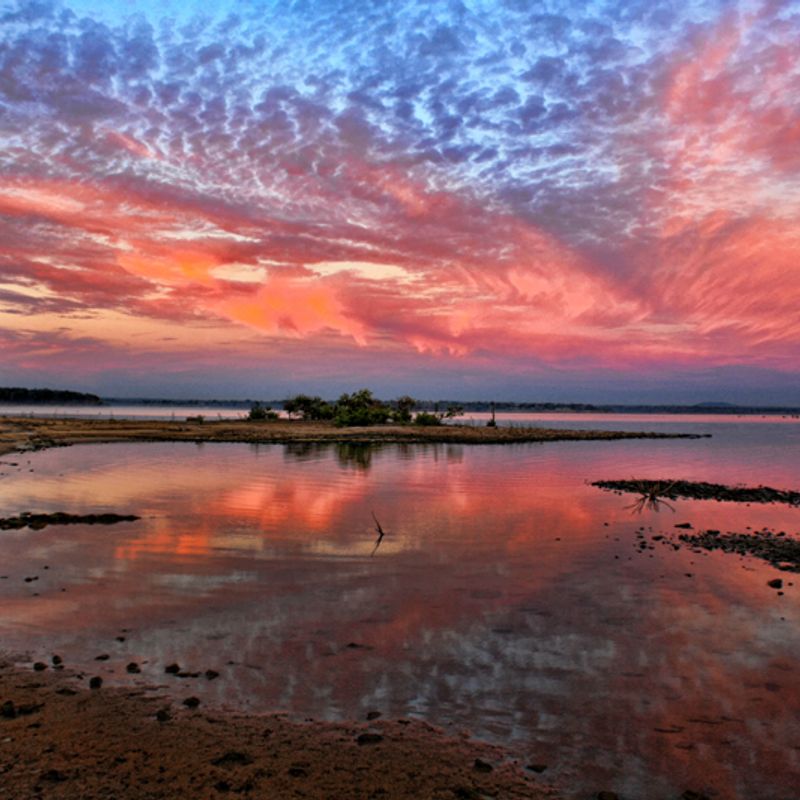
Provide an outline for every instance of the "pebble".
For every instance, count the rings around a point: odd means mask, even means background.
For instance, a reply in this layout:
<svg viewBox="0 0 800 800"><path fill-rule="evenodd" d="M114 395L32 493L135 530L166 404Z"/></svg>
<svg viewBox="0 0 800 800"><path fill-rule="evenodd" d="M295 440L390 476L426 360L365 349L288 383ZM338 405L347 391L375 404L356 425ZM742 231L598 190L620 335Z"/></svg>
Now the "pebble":
<svg viewBox="0 0 800 800"><path fill-rule="evenodd" d="M184 705L191 709L197 708L200 704L200 700L195 696L191 696L183 700L183 705Z"/></svg>
<svg viewBox="0 0 800 800"><path fill-rule="evenodd" d="M177 663L173 663L166 666L164 671L168 674L177 674L181 671L180 667Z"/></svg>
<svg viewBox="0 0 800 800"><path fill-rule="evenodd" d="M142 671L139 666L136 662L130 662L126 667L126 671L131 674L138 674Z"/></svg>
<svg viewBox="0 0 800 800"><path fill-rule="evenodd" d="M47 665L45 663L41 662L34 662L33 667L34 671L43 671L47 669Z"/></svg>
<svg viewBox="0 0 800 800"><path fill-rule="evenodd" d="M493 771L493 766L479 758L476 758L473 765L473 770L484 773L488 773Z"/></svg>
<svg viewBox="0 0 800 800"><path fill-rule="evenodd" d="M101 677L95 676L90 679L89 684L90 689L99 689L102 685L103 681Z"/></svg>
<svg viewBox="0 0 800 800"><path fill-rule="evenodd" d="M374 733L362 733L357 737L356 741L359 746L368 745L380 743L383 739L382 735Z"/></svg>

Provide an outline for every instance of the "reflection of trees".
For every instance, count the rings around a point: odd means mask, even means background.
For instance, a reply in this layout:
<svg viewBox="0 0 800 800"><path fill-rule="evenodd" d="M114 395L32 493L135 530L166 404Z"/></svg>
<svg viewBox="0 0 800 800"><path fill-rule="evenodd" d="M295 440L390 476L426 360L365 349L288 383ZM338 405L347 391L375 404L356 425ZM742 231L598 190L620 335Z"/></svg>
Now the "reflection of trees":
<svg viewBox="0 0 800 800"><path fill-rule="evenodd" d="M292 442L285 445L285 455L288 460L299 462L317 461L325 457L333 450L340 465L345 468L350 467L366 471L371 467L373 454L392 445L369 443L332 443Z"/></svg>
<svg viewBox="0 0 800 800"><path fill-rule="evenodd" d="M285 459L296 462L308 462L321 460L334 451L340 466L347 468L352 467L366 472L372 466L373 456L382 451L392 450L400 460L409 461L421 455L431 455L434 461L444 458L453 463L460 463L465 455L463 445L435 443L415 443L411 444L397 443L351 442L291 442L284 445Z"/></svg>

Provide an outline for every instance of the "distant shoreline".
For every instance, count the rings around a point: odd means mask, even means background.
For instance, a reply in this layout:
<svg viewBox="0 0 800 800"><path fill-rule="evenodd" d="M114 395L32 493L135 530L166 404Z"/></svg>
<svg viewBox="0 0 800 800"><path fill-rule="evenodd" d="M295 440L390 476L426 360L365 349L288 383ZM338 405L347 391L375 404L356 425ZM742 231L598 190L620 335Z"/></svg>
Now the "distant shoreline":
<svg viewBox="0 0 800 800"><path fill-rule="evenodd" d="M339 428L328 422L307 422L299 420L280 420L265 422L250 422L245 420L183 421L68 418L7 417L0 415L0 454L85 443L140 442L209 442L275 444L299 442L365 444L391 443L408 444L505 444L560 441L583 441L592 440L704 438L709 434L698 434L554 429L535 427L480 427L465 425L418 426L410 425L379 425L368 427Z"/></svg>

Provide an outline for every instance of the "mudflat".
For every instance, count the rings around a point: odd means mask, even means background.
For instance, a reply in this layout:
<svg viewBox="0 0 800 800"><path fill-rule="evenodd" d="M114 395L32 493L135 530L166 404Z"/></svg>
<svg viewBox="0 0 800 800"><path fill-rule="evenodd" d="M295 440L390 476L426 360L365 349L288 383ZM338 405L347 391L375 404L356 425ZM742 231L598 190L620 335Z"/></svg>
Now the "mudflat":
<svg viewBox="0 0 800 800"><path fill-rule="evenodd" d="M172 702L155 687L91 688L91 676L54 670L52 666L38 663L33 671L0 662L0 786L4 797L139 800L224 798L238 796L280 798L408 798L477 799L483 797L537 800L558 798L534 769L508 758L501 748L460 737L453 737L419 720L373 720L349 723L293 722L280 715L249 716L208 711L191 697Z"/></svg>
<svg viewBox="0 0 800 800"><path fill-rule="evenodd" d="M328 422L289 420L254 422L245 420L183 421L0 417L0 454L21 450L31 450L82 443L141 441L237 442L254 443L285 443L289 442L404 443L508 444L526 442L638 439L701 438L698 434L589 430L553 429L538 427L481 427L469 425L418 426L414 425L381 425L366 427L338 427Z"/></svg>

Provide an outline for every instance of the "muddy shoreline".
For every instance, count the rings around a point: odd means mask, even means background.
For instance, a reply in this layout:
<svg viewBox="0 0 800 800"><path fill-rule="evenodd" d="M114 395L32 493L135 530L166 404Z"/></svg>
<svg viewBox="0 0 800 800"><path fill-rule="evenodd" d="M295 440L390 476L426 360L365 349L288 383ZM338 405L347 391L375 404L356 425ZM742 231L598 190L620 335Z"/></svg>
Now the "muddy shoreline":
<svg viewBox="0 0 800 800"><path fill-rule="evenodd" d="M700 500L713 500L725 502L752 503L781 503L793 506L800 506L800 492L796 491L776 489L768 486L757 486L753 487L735 486L705 482L667 479L655 480L606 480L596 481L591 484L606 490L644 495L654 498L665 498L671 500L682 498Z"/></svg>
<svg viewBox="0 0 800 800"><path fill-rule="evenodd" d="M394 443L507 444L532 442L643 439L704 438L698 434L552 429L545 428L479 427L464 425L416 426L383 425L379 426L340 428L331 423L288 420L253 422L244 420L202 421L176 421L10 417L0 415L0 455L16 451L26 451L83 443L101 443L139 441L163 442L167 441L247 443L262 444L303 442L308 443L348 443L353 444Z"/></svg>
<svg viewBox="0 0 800 800"><path fill-rule="evenodd" d="M423 721L374 719L348 723L292 722L281 715L238 715L172 701L159 687L89 688L91 677L39 663L36 671L19 667L0 660L0 785L6 797L141 800L176 798L268 797L273 798L440 798L444 800L478 800L484 797L537 800L559 798L535 768L510 758L502 748L461 737L451 737Z"/></svg>

